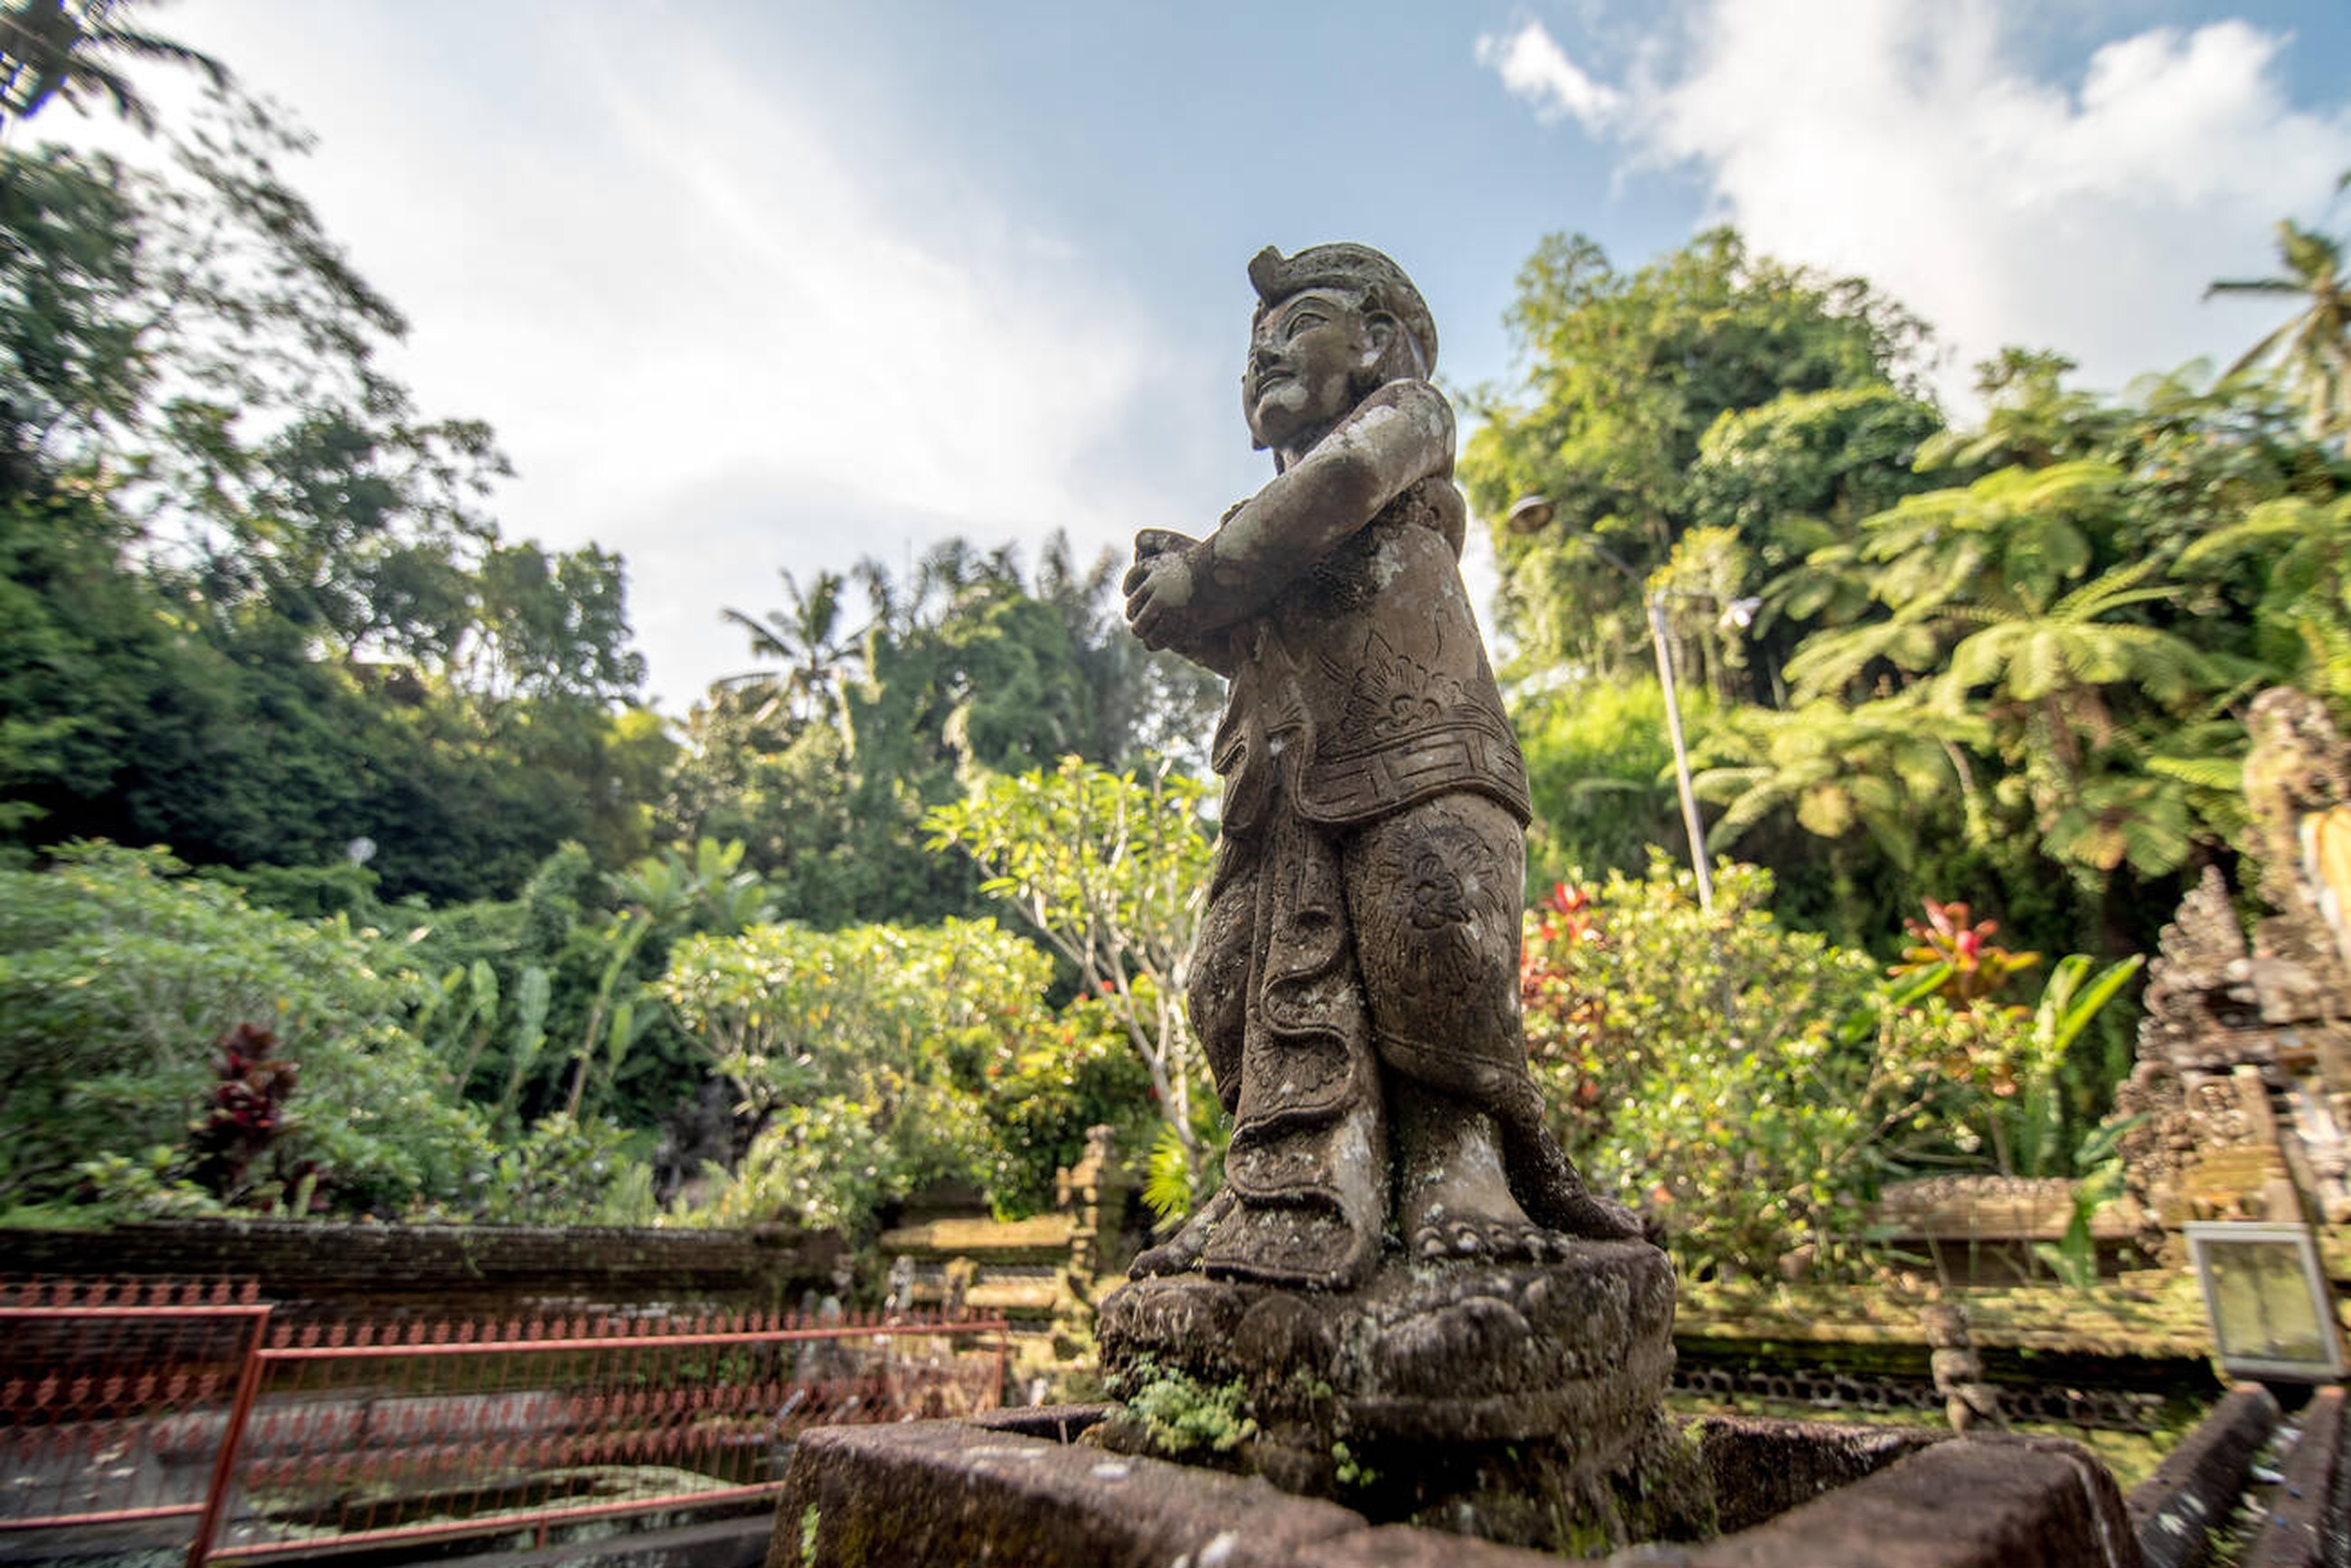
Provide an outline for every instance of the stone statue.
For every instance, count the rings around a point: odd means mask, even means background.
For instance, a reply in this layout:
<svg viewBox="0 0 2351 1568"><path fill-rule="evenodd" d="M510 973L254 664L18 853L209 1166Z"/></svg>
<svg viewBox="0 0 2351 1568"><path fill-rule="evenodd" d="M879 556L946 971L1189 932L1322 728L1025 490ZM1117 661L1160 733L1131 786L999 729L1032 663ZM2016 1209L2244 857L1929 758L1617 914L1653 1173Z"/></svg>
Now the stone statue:
<svg viewBox="0 0 2351 1568"><path fill-rule="evenodd" d="M1277 476L1204 539L1146 529L1125 584L1133 631L1229 678L1229 701L1210 755L1224 781L1221 841L1188 1002L1221 1098L1236 1119L1224 1186L1173 1239L1137 1259L1137 1275L1182 1273L1344 1289L1369 1277L1392 1222L1414 1257L1540 1260L1565 1255L1573 1239L1632 1239L1640 1229L1626 1209L1590 1196L1544 1124L1520 1030L1518 978L1527 792L1523 768L1458 571L1467 507L1452 481L1454 429L1450 405L1430 382L1437 340L1426 305L1396 264L1364 246L1325 244L1287 258L1268 248L1248 268L1259 298L1241 390L1254 444L1273 451Z"/></svg>
<svg viewBox="0 0 2351 1568"><path fill-rule="evenodd" d="M1526 776L1458 569L1468 509L1455 484L1452 411L1430 382L1437 336L1422 296L1390 258L1356 244L1259 254L1248 268L1259 299L1242 383L1244 413L1276 476L1204 538L1146 529L1124 586L1134 633L1227 676L1231 689L1210 756L1224 782L1220 840L1186 1000L1234 1129L1222 1188L1102 1301L1096 1325L1105 1384L1126 1401L1089 1439L1120 1451L1171 1453L1205 1424L1167 1419L1169 1410L1224 1410L1232 1463L1295 1492L1338 1497L1380 1519L1443 1520L1452 1529L1554 1550L1705 1532L1711 1497L1660 1404L1672 1367L1673 1269L1625 1208L1589 1193L1545 1124L1518 1010Z"/></svg>

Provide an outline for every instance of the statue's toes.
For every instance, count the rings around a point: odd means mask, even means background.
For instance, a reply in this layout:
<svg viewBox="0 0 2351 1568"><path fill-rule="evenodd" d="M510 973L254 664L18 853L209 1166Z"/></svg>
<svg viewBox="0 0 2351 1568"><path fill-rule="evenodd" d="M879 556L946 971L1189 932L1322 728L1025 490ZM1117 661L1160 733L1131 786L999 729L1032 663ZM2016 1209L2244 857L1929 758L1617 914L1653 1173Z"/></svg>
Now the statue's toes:
<svg viewBox="0 0 2351 1568"><path fill-rule="evenodd" d="M1575 1243L1568 1236L1526 1221L1494 1221L1488 1227L1492 1255L1499 1260L1530 1261L1539 1263L1567 1260L1573 1253Z"/></svg>
<svg viewBox="0 0 2351 1568"><path fill-rule="evenodd" d="M1572 1259L1578 1244L1573 1237L1520 1219L1483 1218L1455 1218L1422 1225L1412 1231L1409 1245L1412 1255L1424 1261L1475 1259L1505 1261L1556 1262Z"/></svg>
<svg viewBox="0 0 2351 1568"><path fill-rule="evenodd" d="M1183 1239L1179 1237L1167 1243L1145 1249L1138 1254L1130 1265L1129 1277L1134 1280L1187 1272L1197 1260L1198 1249L1185 1249L1179 1245Z"/></svg>
<svg viewBox="0 0 2351 1568"><path fill-rule="evenodd" d="M1441 1261L1477 1251L1479 1246L1476 1226L1464 1222L1433 1222L1416 1228L1411 1238L1411 1251L1423 1261Z"/></svg>

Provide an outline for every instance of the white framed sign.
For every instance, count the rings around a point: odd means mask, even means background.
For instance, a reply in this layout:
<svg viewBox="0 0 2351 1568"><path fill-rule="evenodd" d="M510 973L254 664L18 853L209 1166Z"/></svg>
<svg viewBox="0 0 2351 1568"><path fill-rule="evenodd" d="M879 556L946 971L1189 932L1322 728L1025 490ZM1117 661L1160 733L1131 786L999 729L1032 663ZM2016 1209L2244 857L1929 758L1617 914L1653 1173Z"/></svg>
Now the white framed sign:
<svg viewBox="0 0 2351 1568"><path fill-rule="evenodd" d="M2311 1229L2303 1224L2200 1221L2185 1227L2191 1263L2199 1281L2220 1364L2232 1375L2268 1380L2325 1382L2340 1379L2346 1366L2333 1297Z"/></svg>

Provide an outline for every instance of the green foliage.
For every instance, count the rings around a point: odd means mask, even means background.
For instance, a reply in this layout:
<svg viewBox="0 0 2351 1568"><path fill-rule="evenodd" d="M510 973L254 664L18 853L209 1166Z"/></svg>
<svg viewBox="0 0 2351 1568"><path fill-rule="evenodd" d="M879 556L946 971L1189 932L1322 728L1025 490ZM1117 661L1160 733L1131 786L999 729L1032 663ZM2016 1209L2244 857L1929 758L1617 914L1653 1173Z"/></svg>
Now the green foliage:
<svg viewBox="0 0 2351 1568"><path fill-rule="evenodd" d="M2341 494L2326 505L2301 495L2283 495L2249 507L2240 520L2201 537L2180 554L2181 573L2218 585L2251 578L2252 653L2294 685L2325 697L2339 708L2351 708L2351 494ZM2233 794L2241 782L2221 759L2211 759L2224 765L2199 780Z"/></svg>
<svg viewBox="0 0 2351 1568"><path fill-rule="evenodd" d="M2061 998L2045 1037L2019 1011L1960 1009L1943 997L1887 985L1871 956L1782 925L1766 909L1772 889L1768 873L1725 862L1717 876L1714 916L1698 910L1691 876L1656 862L1643 881L1614 875L1594 889L1562 887L1530 915L1521 988L1531 1056L1563 1143L1594 1181L1635 1197L1666 1222L1670 1246L1691 1275L1772 1276L1783 1257L1801 1256L1816 1273L1850 1276L1873 1266L1863 1213L1883 1180L1980 1143L1984 1117L2000 1100L1992 1064L2028 1061L2041 1082L2113 986Z"/></svg>
<svg viewBox="0 0 2351 1568"><path fill-rule="evenodd" d="M85 836L170 844L195 864L323 865L365 837L386 894L465 898L509 891L556 842L575 836L617 862L641 852L667 747L651 716L615 711L642 681L642 661L628 647L622 563L609 552L501 542L477 503L505 465L484 425L423 419L378 361L405 323L358 275L277 169L306 143L266 110L230 90L167 137L168 164L152 171L51 148L0 149L0 638L14 654L0 683L0 828L37 846Z"/></svg>
<svg viewBox="0 0 2351 1568"><path fill-rule="evenodd" d="M1668 641L1689 704L1698 792L1715 810L1708 841L1773 867L1785 915L1873 943L1920 899L1961 890L2034 945L2124 953L2149 946L2185 868L2241 849L2242 705L2262 685L2284 680L2351 701L2351 603L2342 563L2351 473L2334 426L2312 422L2341 388L2333 241L2289 225L2282 277L2246 287L2295 299L2305 312L2254 351L2295 365L2285 388L2251 374L2155 377L2112 401L2068 389L2060 357L2011 349L1983 368L1984 418L1951 431L1907 379L1924 329L1856 279L1834 283L1753 256L1726 231L1622 274L1587 241L1547 241L1522 275L1513 323L1531 364L1522 390L1476 394L1487 420L1461 464L1475 503L1491 519L1529 491L1552 499L1557 523L1531 538L1501 538L1505 622L1541 695L1521 698L1538 815L1532 838L1538 872L1636 867L1639 841L1674 841L1656 729L1642 730L1645 591L1666 594Z"/></svg>
<svg viewBox="0 0 2351 1568"><path fill-rule="evenodd" d="M1069 754L1119 767L1174 737L1195 747L1211 724L1207 677L1171 654L1145 653L1125 631L1113 591L1121 563L1106 552L1082 571L1058 534L1045 544L1033 574L1025 579L1008 548L982 555L960 538L936 546L904 580L869 559L847 574L821 571L807 589L787 574L784 609L760 616L730 610L729 619L750 632L755 657L783 664L721 683L692 716L664 813L677 831L743 839L795 918L827 926L862 919L915 923L978 913L985 904L967 861L921 852L923 814L956 798L987 773L1038 768ZM850 631L852 595L862 595L865 623Z"/></svg>
<svg viewBox="0 0 2351 1568"><path fill-rule="evenodd" d="M1099 1124L1113 1127L1115 1146L1131 1151L1146 1146L1160 1124L1148 1075L1134 1051L1116 1010L1099 997L1079 996L1049 1020L1040 1019L1010 1057L993 1060L983 1069L984 1102L997 1152L988 1191L998 1211L1015 1217L1050 1209L1055 1198L1055 1176L1082 1158L1089 1131Z"/></svg>
<svg viewBox="0 0 2351 1568"><path fill-rule="evenodd" d="M988 874L983 889L1010 904L1078 974L1083 993L1100 997L1118 1020L1149 1077L1155 1101L1196 1177L1206 1167L1208 1152L1195 1126L1195 1100L1206 1067L1184 1009L1185 986L1212 854L1200 816L1207 787L1160 766L1143 772L1113 773L1071 757L1056 769L987 779L967 800L937 808L925 820L934 850L959 846Z"/></svg>
<svg viewBox="0 0 2351 1568"><path fill-rule="evenodd" d="M2351 277L2346 277L2343 244L2335 237L2286 220L2277 225L2277 252L2283 271L2265 278L2215 281L2206 294L2251 294L2290 298L2302 308L2295 315L2257 342L2231 367L2231 375L2246 373L2265 361L2273 360L2305 413L2306 429L2314 441L2351 435Z"/></svg>
<svg viewBox="0 0 2351 1568"><path fill-rule="evenodd" d="M1145 1161L1142 1199L1164 1230L1171 1230L1222 1186L1225 1156L1231 1134L1230 1119L1213 1097L1200 1094L1193 1099L1188 1143L1171 1122L1161 1121Z"/></svg>
<svg viewBox="0 0 2351 1568"><path fill-rule="evenodd" d="M1629 276L1614 271L1598 246L1583 236L1547 238L1522 271L1510 322L1531 363L1521 402L1483 388L1469 402L1484 421L1464 451L1461 473L1480 515L1499 520L1520 494L1545 494L1558 508L1553 527L1533 540L1497 535L1505 578L1500 620L1533 660L1614 675L1646 654L1635 588L1577 541L1593 536L1645 573L1662 563L1704 507L1709 525L1739 527L1743 508L1761 544L1773 485L1746 487L1738 472L1747 451L1806 446L1805 418L1725 436L1701 480L1701 449L1717 421L1795 395L1876 388L1889 397L1827 420L1834 428L1892 455L1924 415L1906 412L1897 380L1924 340L1924 327L1857 279L1832 279L1750 255L1735 232L1718 228ZM1853 462L1830 455L1790 463L1782 488L1801 495L1804 511L1830 506Z"/></svg>
<svg viewBox="0 0 2351 1568"><path fill-rule="evenodd" d="M2228 844L2243 819L2232 783L2242 731L2221 717L2259 684L2299 677L2325 687L2331 571L2325 517L2351 470L2296 440L2259 391L2231 383L2206 394L2177 381L2154 384L2136 407L2105 408L2063 392L2053 363L2023 373L1968 453L1988 458L2027 454L1983 476L1910 497L1858 524L1850 548L1815 552L1813 562L1866 590L1872 612L1808 635L1785 668L1806 723L1833 728L1832 716L1877 712L1947 748L1950 770L1898 767L1896 754L1855 754L1834 777L1848 789L1868 780L1883 817L1925 821L1957 801L1968 840L1980 844L2020 832L2085 889L2123 873L2148 882ZM2314 526L2281 581L2260 581L2238 565L2247 549L2281 538L2287 517ZM1834 832L1833 819L1804 825Z"/></svg>
<svg viewBox="0 0 2351 1568"><path fill-rule="evenodd" d="M85 1225L118 1217L130 1220L178 1218L215 1218L226 1212L218 1197L183 1173L186 1160L180 1148L159 1143L133 1155L106 1152L78 1163L74 1169L80 1201L71 1211L51 1207L6 1211L11 1223L37 1223L68 1213Z"/></svg>
<svg viewBox="0 0 2351 1568"><path fill-rule="evenodd" d="M1515 695L1513 719L1523 748L1535 813L1529 841L1529 882L1539 888L1562 879L1643 869L1652 845L1678 841L1682 832L1673 784L1662 690L1654 679L1635 677L1620 681L1574 680L1538 689L1531 684Z"/></svg>
<svg viewBox="0 0 2351 1568"><path fill-rule="evenodd" d="M1238 1379L1216 1387L1206 1385L1176 1369L1161 1369L1145 1362L1134 1370L1139 1385L1123 1401L1124 1412L1142 1425L1155 1449L1174 1458L1201 1452L1228 1453L1258 1434L1258 1422L1247 1414L1246 1388Z"/></svg>
<svg viewBox="0 0 2351 1568"><path fill-rule="evenodd" d="M2098 1211L2122 1196L2126 1186L2125 1165L2120 1151L2121 1140L2144 1119L2135 1116L2111 1122L2091 1131L2074 1153L2075 1179L2066 1228L2058 1243L2034 1243L2032 1255L2070 1289L2085 1290L2095 1286L2098 1277L2098 1257L2093 1224Z"/></svg>
<svg viewBox="0 0 2351 1568"><path fill-rule="evenodd" d="M1962 1146L1969 1146L1976 1131L1988 1144L1995 1165L2004 1174L2042 1176L2070 1175L2065 1155L2067 1129L2085 1121L2079 1108L2069 1105L2066 1082L2072 1049L2084 1030L2140 970L2144 960L2137 955L2092 975L2093 960L2076 953L2057 961L2034 1009L2005 1009L2006 1019L2015 1024L1967 1055L1958 1069L1991 1094L1970 1118L1973 1130L1961 1135Z"/></svg>
<svg viewBox="0 0 2351 1568"><path fill-rule="evenodd" d="M764 1125L711 1217L722 1221L780 1218L855 1230L869 1226L878 1209L933 1179L978 1177L992 1187L1012 1162L988 1122L990 1090L1008 1080L1014 1089L1061 1075L1071 1087L1092 1065L1077 1030L1061 1030L1043 1000L1051 969L1043 953L989 922L949 922L936 928L859 926L825 934L795 925L758 925L729 938L695 936L677 946L658 990L740 1095L745 1112ZM1040 1185L1033 1164L1004 1184L1029 1196Z"/></svg>
<svg viewBox="0 0 2351 1568"><path fill-rule="evenodd" d="M234 890L183 876L181 865L160 852L77 845L48 872L0 871L0 1200L17 1203L62 1198L76 1190L76 1167L99 1155L181 1145L219 1082L213 1042L238 1024L270 1030L302 1074L279 1158L290 1168L316 1166L320 1193L340 1208L394 1213L415 1202L455 1200L484 1143L479 1120L447 1096L439 1066L402 1025L426 990L393 943L338 920L311 924L249 907Z"/></svg>
<svg viewBox="0 0 2351 1568"><path fill-rule="evenodd" d="M488 1223L544 1223L558 1217L569 1223L640 1225L651 1223L657 1216L643 1141L614 1124L598 1118L580 1123L563 1112L544 1117L519 1139L500 1149L487 1166L475 1214Z"/></svg>
<svg viewBox="0 0 2351 1568"><path fill-rule="evenodd" d="M78 106L92 98L104 98L124 120L151 133L157 124L152 108L120 68L124 58L191 67L204 75L217 89L230 81L226 68L210 56L126 23L135 5L71 5L64 0L12 0L5 17L5 97L0 97L0 127L34 117L55 99Z"/></svg>

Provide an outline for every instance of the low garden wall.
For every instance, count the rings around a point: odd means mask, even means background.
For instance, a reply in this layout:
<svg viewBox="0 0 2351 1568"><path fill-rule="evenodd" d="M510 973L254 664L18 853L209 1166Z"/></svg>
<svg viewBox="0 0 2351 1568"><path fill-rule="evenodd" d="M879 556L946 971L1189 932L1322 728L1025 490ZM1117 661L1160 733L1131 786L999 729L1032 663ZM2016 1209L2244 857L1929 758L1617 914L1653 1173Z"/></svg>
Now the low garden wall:
<svg viewBox="0 0 2351 1568"><path fill-rule="evenodd" d="M839 1236L778 1226L717 1230L371 1224L313 1221L192 1219L140 1222L100 1230L0 1229L0 1270L14 1279L46 1277L255 1281L264 1295L298 1313L305 1303L334 1313L363 1301L375 1315L429 1310L438 1314L528 1311L533 1302L569 1301L619 1307L667 1301L767 1311L795 1304L805 1291L832 1291L846 1256Z"/></svg>

